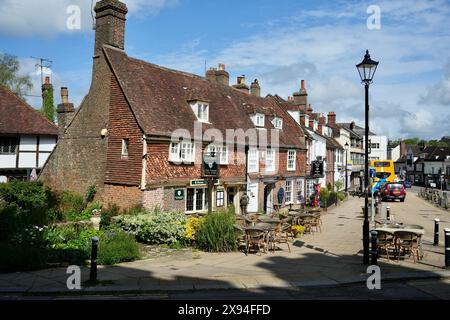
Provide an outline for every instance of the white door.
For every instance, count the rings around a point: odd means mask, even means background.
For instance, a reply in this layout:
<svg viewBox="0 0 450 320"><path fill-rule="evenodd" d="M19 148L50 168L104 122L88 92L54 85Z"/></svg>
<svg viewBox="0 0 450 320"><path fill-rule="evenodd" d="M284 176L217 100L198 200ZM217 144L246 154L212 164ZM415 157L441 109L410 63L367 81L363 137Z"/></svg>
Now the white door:
<svg viewBox="0 0 450 320"><path fill-rule="evenodd" d="M258 183L248 183L247 186L247 194L249 197L249 203L247 208L247 212L255 213L258 212Z"/></svg>

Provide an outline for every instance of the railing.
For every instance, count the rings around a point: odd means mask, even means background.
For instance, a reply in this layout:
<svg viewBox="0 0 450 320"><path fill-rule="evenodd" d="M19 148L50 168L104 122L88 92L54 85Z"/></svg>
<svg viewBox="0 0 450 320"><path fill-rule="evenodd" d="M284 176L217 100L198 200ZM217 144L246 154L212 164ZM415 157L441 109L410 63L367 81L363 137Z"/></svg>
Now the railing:
<svg viewBox="0 0 450 320"><path fill-rule="evenodd" d="M443 208L447 210L450 206L448 199L448 193L445 191L442 192L438 190L434 190L426 188L420 188L418 192L418 196L423 199L435 205L436 206Z"/></svg>

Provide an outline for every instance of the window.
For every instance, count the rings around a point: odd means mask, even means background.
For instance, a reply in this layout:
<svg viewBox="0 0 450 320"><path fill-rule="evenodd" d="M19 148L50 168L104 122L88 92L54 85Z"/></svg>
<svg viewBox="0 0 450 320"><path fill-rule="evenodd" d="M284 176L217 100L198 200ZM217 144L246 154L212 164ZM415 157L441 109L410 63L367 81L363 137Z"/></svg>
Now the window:
<svg viewBox="0 0 450 320"><path fill-rule="evenodd" d="M216 206L219 207L223 207L224 205L224 191L222 190L216 192Z"/></svg>
<svg viewBox="0 0 450 320"><path fill-rule="evenodd" d="M304 186L304 180L302 179L297 179L296 182L296 202L299 203L304 203L304 190L303 192Z"/></svg>
<svg viewBox="0 0 450 320"><path fill-rule="evenodd" d="M248 152L248 172L257 172L259 171L259 167L258 150L255 148L250 148Z"/></svg>
<svg viewBox="0 0 450 320"><path fill-rule="evenodd" d="M287 204L292 203L292 182L291 180L287 180L286 183L285 193L286 199L285 203Z"/></svg>
<svg viewBox="0 0 450 320"><path fill-rule="evenodd" d="M275 150L271 149L267 149L266 154L265 168L266 172L274 172L275 170Z"/></svg>
<svg viewBox="0 0 450 320"><path fill-rule="evenodd" d="M214 152L219 153L219 163L223 165L228 164L228 154L227 147L225 146L210 145L208 148L209 153Z"/></svg>
<svg viewBox="0 0 450 320"><path fill-rule="evenodd" d="M18 139L15 137L1 137L0 140L0 154L5 155L13 155L16 153L16 149L18 144Z"/></svg>
<svg viewBox="0 0 450 320"><path fill-rule="evenodd" d="M122 157L128 157L129 147L129 139L122 139L122 154L121 152Z"/></svg>
<svg viewBox="0 0 450 320"><path fill-rule="evenodd" d="M191 142L182 142L178 143L171 143L170 148L169 161L180 162L185 162L187 163L194 162L195 155L194 148L194 144Z"/></svg>
<svg viewBox="0 0 450 320"><path fill-rule="evenodd" d="M276 129L282 129L283 121L281 118L275 117L272 121L272 123Z"/></svg>
<svg viewBox="0 0 450 320"><path fill-rule="evenodd" d="M208 206L207 199L207 189L201 188L188 188L187 190L186 205L186 211L189 212L198 211L202 211L207 210Z"/></svg>
<svg viewBox="0 0 450 320"><path fill-rule="evenodd" d="M295 160L296 162L296 151L294 150L290 150L288 151L287 164L287 170L292 171L296 169Z"/></svg>
<svg viewBox="0 0 450 320"><path fill-rule="evenodd" d="M379 149L380 147L379 148L379 143L371 143L371 148L374 149Z"/></svg>
<svg viewBox="0 0 450 320"><path fill-rule="evenodd" d="M253 121L255 125L256 126L260 127L264 127L265 119L265 118L264 114L263 114L258 113L253 116Z"/></svg>
<svg viewBox="0 0 450 320"><path fill-rule="evenodd" d="M198 102L191 104L191 106L198 120L202 122L208 122L209 120L209 107L208 103L204 102Z"/></svg>
<svg viewBox="0 0 450 320"><path fill-rule="evenodd" d="M306 192L306 201L308 201L309 203L311 195L315 194L314 193L314 180L309 179L308 181L307 179Z"/></svg>

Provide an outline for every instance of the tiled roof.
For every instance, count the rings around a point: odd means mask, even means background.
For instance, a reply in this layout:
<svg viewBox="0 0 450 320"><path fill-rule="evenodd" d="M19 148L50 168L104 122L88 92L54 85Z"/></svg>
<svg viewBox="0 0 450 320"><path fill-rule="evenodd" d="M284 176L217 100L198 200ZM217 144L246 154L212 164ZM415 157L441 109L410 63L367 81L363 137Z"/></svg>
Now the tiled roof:
<svg viewBox="0 0 450 320"><path fill-rule="evenodd" d="M206 78L195 75L166 68L129 57L124 51L104 45L104 50L112 68L129 102L139 124L145 133L151 135L170 136L173 131L179 129L186 129L194 138L194 123L197 119L188 103L188 100L197 99L209 102L209 123L203 123L203 131L212 128L220 130L224 136L227 129L241 129L245 131L255 127L249 116L256 112L265 114L265 129L274 129L271 120L276 116L283 119L283 129L279 131L279 142L281 147L305 148L301 138L305 135L294 121L273 99L257 97L222 84L210 82ZM268 143L270 143L270 130L268 130Z"/></svg>
<svg viewBox="0 0 450 320"><path fill-rule="evenodd" d="M53 135L58 135L58 130L56 126L40 114L40 113L19 97L8 89L0 85L0 134L30 134Z"/></svg>

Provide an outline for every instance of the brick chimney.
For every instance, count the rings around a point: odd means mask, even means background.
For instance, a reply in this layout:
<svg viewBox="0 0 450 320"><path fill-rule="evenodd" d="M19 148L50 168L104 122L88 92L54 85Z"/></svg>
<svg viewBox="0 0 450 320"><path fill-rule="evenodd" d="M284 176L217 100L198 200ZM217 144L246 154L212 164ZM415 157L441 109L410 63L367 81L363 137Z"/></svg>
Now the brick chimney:
<svg viewBox="0 0 450 320"><path fill-rule="evenodd" d="M95 37L95 43L94 56L98 56L102 54L102 45L110 45L120 49L124 49L125 27L126 15L128 11L127 6L119 0L102 0L96 3L94 10L96 14Z"/></svg>
<svg viewBox="0 0 450 320"><path fill-rule="evenodd" d="M336 121L336 116L335 112L329 112L328 115L328 126L332 128L335 127Z"/></svg>
<svg viewBox="0 0 450 320"><path fill-rule="evenodd" d="M350 124L350 130L354 130L355 128L355 123L353 120Z"/></svg>
<svg viewBox="0 0 450 320"><path fill-rule="evenodd" d="M251 84L250 89L251 95L258 97L260 97L261 89L259 83L257 79L255 79Z"/></svg>
<svg viewBox="0 0 450 320"><path fill-rule="evenodd" d="M225 64L219 63L218 68L209 68L211 69L206 72L206 77L209 81L222 84L228 86L229 86L229 74L225 69Z"/></svg>
<svg viewBox="0 0 450 320"><path fill-rule="evenodd" d="M309 104L306 110L306 113L309 115L311 115L313 110L311 106L311 104Z"/></svg>
<svg viewBox="0 0 450 320"><path fill-rule="evenodd" d="M305 109L306 111L307 101L307 92L305 86L305 80L301 80L301 86L299 91L298 92L294 92L293 95L294 104L297 105L302 106L304 111Z"/></svg>
<svg viewBox="0 0 450 320"><path fill-rule="evenodd" d="M75 111L74 107L72 103L69 103L68 96L68 91L67 87L61 87L61 104L58 105L56 110L57 114L59 134L59 136L62 136L75 115Z"/></svg>
<svg viewBox="0 0 450 320"><path fill-rule="evenodd" d="M237 82L233 87L243 92L248 94L249 92L249 87L246 85L245 80L245 76L243 75L237 77Z"/></svg>
<svg viewBox="0 0 450 320"><path fill-rule="evenodd" d="M53 123L54 123L54 111L55 113L54 106L54 91L52 83L51 85L50 77L46 75L44 82L41 89L42 91L42 109L41 109L43 114L47 119Z"/></svg>

